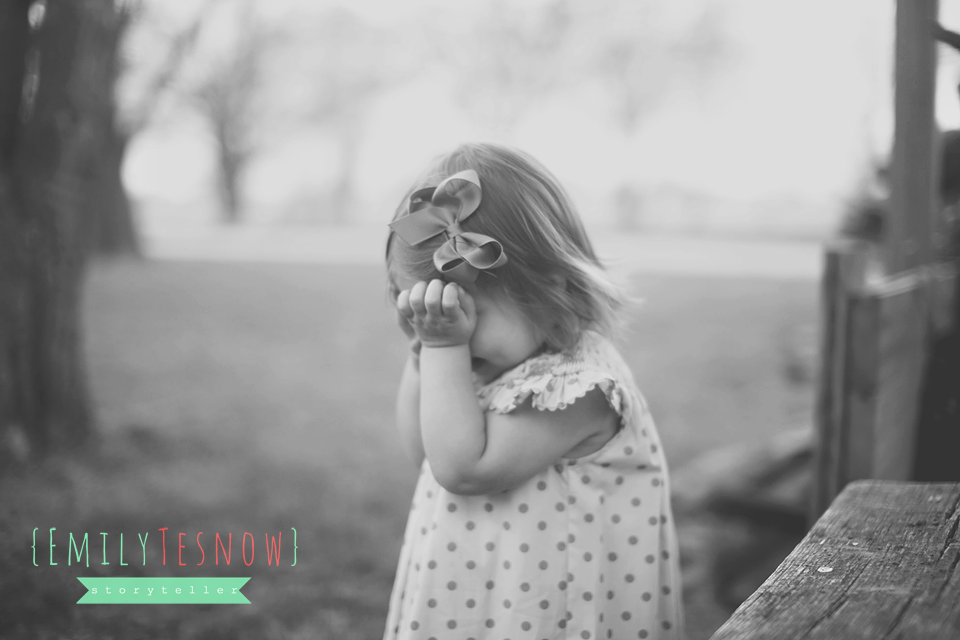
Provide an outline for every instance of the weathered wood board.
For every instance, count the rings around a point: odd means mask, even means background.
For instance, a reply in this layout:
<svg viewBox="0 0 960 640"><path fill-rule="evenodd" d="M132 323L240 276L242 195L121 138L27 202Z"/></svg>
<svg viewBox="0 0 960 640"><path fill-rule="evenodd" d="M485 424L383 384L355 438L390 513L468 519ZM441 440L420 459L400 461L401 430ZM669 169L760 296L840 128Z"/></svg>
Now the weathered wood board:
<svg viewBox="0 0 960 640"><path fill-rule="evenodd" d="M798 546L758 590L732 616L710 640L882 640L900 638L907 640L955 640L960 637L960 484L929 484L874 481L860 481L849 484Z"/></svg>
<svg viewBox="0 0 960 640"><path fill-rule="evenodd" d="M812 521L820 516L843 487L850 480L849 463L850 452L848 430L850 398L848 379L852 377L848 364L853 360L852 327L851 311L858 293L864 286L870 249L868 243L853 241L834 241L826 247L820 306L822 315L821 320L820 368L818 379L816 419L817 443L815 454L815 482L812 499Z"/></svg>
<svg viewBox="0 0 960 640"><path fill-rule="evenodd" d="M871 264L877 264L875 249L862 242L835 242L827 247L822 293L821 368L817 398L817 441L815 486L811 503L811 521L819 517L842 488L850 481L861 479L911 480L915 478L914 462L921 387L930 339L952 328L957 269L954 265L937 263L907 271L891 279L871 271Z"/></svg>
<svg viewBox="0 0 960 640"><path fill-rule="evenodd" d="M876 399L876 416L872 427L874 434L870 475L861 477L894 480L912 480L923 377L927 360L928 336L932 289L928 269L910 273L904 278L889 280L871 296L876 299L880 330L877 338Z"/></svg>

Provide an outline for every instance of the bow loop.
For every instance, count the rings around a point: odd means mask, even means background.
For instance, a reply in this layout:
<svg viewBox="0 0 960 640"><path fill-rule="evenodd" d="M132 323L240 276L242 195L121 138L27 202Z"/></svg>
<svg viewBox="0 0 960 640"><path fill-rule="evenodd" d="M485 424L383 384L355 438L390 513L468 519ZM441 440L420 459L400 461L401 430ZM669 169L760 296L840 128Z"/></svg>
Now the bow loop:
<svg viewBox="0 0 960 640"><path fill-rule="evenodd" d="M495 269L507 263L507 257L500 242L486 235L463 230L460 223L476 211L481 201L481 191L478 174L473 170L466 170L450 176L434 188L426 188L415 191L409 198L408 214L389 225L394 232L410 245L418 245L442 233L446 235L446 240L435 252L433 257L436 268L447 279L463 284L475 281L480 270Z"/></svg>

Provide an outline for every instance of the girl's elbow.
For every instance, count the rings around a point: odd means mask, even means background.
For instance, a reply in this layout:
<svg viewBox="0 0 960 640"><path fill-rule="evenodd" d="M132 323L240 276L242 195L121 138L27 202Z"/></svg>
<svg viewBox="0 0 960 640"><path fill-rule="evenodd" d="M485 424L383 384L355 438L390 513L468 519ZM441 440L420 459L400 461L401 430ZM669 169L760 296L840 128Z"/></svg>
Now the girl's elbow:
<svg viewBox="0 0 960 640"><path fill-rule="evenodd" d="M422 467L425 456L422 450L417 450L416 448L412 448L408 453L409 456L414 466L418 469Z"/></svg>
<svg viewBox="0 0 960 640"><path fill-rule="evenodd" d="M504 490L496 479L487 477L481 474L467 472L463 470L450 470L443 472L434 472L435 478L442 487L449 492L457 495L472 496L489 494Z"/></svg>

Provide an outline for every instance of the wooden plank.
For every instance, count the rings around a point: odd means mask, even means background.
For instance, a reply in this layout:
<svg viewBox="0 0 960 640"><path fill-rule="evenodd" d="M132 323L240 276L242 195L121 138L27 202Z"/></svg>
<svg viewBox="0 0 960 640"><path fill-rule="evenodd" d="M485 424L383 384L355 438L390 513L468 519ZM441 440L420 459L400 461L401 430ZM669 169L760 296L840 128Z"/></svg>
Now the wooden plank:
<svg viewBox="0 0 960 640"><path fill-rule="evenodd" d="M960 484L933 484L861 481L849 484L803 540L770 577L713 636L711 640L868 640L907 638L911 640L956 640L960 635L960 553Z"/></svg>
<svg viewBox="0 0 960 640"><path fill-rule="evenodd" d="M939 169L939 159L935 143L936 125L934 115L934 104L936 65L936 47L933 31L938 15L938 0L898 0L896 15L895 70L895 106L894 141L890 175L891 213L884 227L885 265L888 274L895 274L928 262L932 255L933 216L938 207L936 192Z"/></svg>
<svg viewBox="0 0 960 640"><path fill-rule="evenodd" d="M924 372L918 424L915 463L913 479L930 482L960 482L960 465L956 456L960 449L960 432L957 408L958 379L960 379L960 332L955 331L957 308L957 265L940 265L932 270L930 300L930 333L927 364Z"/></svg>
<svg viewBox="0 0 960 640"><path fill-rule="evenodd" d="M928 272L911 273L911 278L903 282L890 281L878 292L881 332L879 338L878 384L872 468L869 478L899 480L912 480L923 379L927 361L929 302L930 290Z"/></svg>
<svg viewBox="0 0 960 640"><path fill-rule="evenodd" d="M873 453L876 447L877 398L880 393L879 383L881 319L881 299L874 293L861 292L850 303L848 329L850 346L846 359L847 372L845 393L846 409L842 426L847 444L847 456L844 467L844 475L838 489L832 497L836 497L845 484L853 480L873 478Z"/></svg>
<svg viewBox="0 0 960 640"><path fill-rule="evenodd" d="M811 521L815 521L831 502L835 488L836 468L839 458L837 438L841 432L839 413L842 396L841 366L837 365L843 351L842 341L846 333L838 328L843 324L840 314L845 314L840 275L842 258L837 248L827 247L824 256L824 264L821 288L820 350L819 354L820 366L816 396L815 424L816 444L814 458L814 482L811 494Z"/></svg>
<svg viewBox="0 0 960 640"><path fill-rule="evenodd" d="M931 267L930 281L931 291L931 327L935 336L942 336L954 331L957 322L956 313L957 305L958 267L957 263L939 263Z"/></svg>
<svg viewBox="0 0 960 640"><path fill-rule="evenodd" d="M917 269L895 278L869 284L848 305L848 343L844 419L840 426L846 445L846 457L838 483L841 489L846 482L859 479L908 480L912 478L921 385L926 358L930 287L929 269Z"/></svg>
<svg viewBox="0 0 960 640"><path fill-rule="evenodd" d="M818 518L847 482L860 479L915 480L916 428L920 413L922 386L931 335L953 327L957 270L953 265L937 265L910 270L894 278L872 279L864 275L865 256L857 255L858 247L839 245L829 248L824 272L822 369L818 391L817 424L818 444L815 485L811 502L811 520Z"/></svg>
<svg viewBox="0 0 960 640"><path fill-rule="evenodd" d="M817 444L814 463L815 475L811 504L811 522L820 516L847 481L847 432L845 428L847 407L846 392L848 372L846 363L849 357L849 311L853 299L852 294L861 290L865 283L869 250L867 243L855 241L834 241L827 245L824 255L824 267L821 287L820 360L816 408L816 429Z"/></svg>

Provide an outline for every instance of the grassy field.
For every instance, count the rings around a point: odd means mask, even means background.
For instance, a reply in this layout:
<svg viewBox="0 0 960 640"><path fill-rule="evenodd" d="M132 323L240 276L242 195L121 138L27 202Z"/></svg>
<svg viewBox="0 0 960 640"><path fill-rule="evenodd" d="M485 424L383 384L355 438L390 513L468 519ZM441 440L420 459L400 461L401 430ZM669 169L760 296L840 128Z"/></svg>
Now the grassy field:
<svg viewBox="0 0 960 640"><path fill-rule="evenodd" d="M87 451L7 472L0 482L0 638L116 638L366 639L379 638L416 471L402 454L392 423L393 395L406 351L385 298L379 268L146 262L94 264L87 286L84 319L90 379L102 435ZM816 318L815 282L637 276L632 284L646 302L633 314L623 350L656 417L670 464L675 470L712 447L760 438L809 421L812 402L806 347ZM76 575L253 575L244 591L252 605L196 606L75 606L84 590ZM290 527L298 531L297 566L268 567L260 554L252 566L200 566L194 537L233 534L235 556L244 531L253 533L263 554L263 534L284 531L283 565L290 564ZM67 533L91 533L91 567L65 566ZM38 568L32 565L31 532L57 526L57 567L48 566L46 537L38 540ZM184 568L172 560L177 532L185 532ZM151 532L145 567L141 564L137 532ZM167 566L160 564L160 527L168 527ZM125 533L125 557L130 566L119 567L118 533ZM108 532L107 565L101 565L101 532Z"/></svg>

